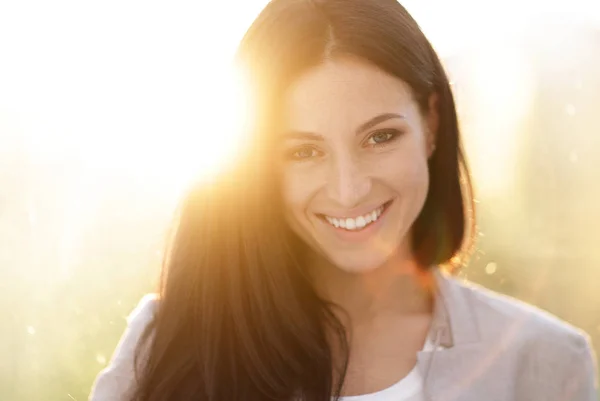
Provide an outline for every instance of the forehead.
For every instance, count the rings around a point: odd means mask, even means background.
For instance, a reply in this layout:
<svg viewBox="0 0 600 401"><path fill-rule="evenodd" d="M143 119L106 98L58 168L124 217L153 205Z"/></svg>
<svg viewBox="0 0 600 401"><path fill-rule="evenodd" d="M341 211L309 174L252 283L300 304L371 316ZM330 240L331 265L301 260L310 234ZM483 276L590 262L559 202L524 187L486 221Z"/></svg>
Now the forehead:
<svg viewBox="0 0 600 401"><path fill-rule="evenodd" d="M325 133L331 130L352 129L376 115L383 113L396 113L401 112L408 115L415 107L410 87L403 81L387 73L368 63L351 59L336 59L324 63L308 71L291 84L284 97L284 122L287 127L299 130Z"/></svg>

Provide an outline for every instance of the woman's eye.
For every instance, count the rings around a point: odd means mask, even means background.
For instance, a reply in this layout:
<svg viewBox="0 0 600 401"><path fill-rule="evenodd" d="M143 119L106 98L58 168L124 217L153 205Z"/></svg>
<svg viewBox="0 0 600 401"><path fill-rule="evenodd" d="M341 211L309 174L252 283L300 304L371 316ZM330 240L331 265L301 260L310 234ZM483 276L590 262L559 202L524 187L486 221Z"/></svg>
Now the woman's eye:
<svg viewBox="0 0 600 401"><path fill-rule="evenodd" d="M319 154L318 150L314 148L310 147L301 147L303 148L298 148L289 152L288 154L288 158L294 160L300 160L300 161L309 159L315 157L317 157Z"/></svg>
<svg viewBox="0 0 600 401"><path fill-rule="evenodd" d="M373 146L383 144L393 139L397 136L397 132L394 130L387 130L383 131L380 131L376 132L369 137L367 141L367 145Z"/></svg>

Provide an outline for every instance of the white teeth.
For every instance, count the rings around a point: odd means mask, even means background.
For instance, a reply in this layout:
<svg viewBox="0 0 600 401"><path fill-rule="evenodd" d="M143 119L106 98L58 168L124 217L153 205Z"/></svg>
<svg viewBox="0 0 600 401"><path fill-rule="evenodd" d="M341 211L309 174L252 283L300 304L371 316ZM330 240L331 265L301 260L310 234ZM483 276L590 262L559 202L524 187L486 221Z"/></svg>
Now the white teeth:
<svg viewBox="0 0 600 401"><path fill-rule="evenodd" d="M361 229L370 224L378 220L384 210L383 205L373 211L362 216L359 216L355 218L344 218L340 219L333 217L325 216L326 220L332 225L337 228L343 228L349 230L356 230Z"/></svg>

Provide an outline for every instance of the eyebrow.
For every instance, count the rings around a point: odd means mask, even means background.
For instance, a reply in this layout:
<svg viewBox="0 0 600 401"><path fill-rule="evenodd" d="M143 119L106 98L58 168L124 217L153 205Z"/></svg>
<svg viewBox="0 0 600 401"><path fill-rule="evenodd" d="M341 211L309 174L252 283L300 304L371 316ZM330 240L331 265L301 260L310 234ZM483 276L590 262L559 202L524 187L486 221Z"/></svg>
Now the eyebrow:
<svg viewBox="0 0 600 401"><path fill-rule="evenodd" d="M359 135L379 124L385 121L392 119L405 119L405 116L400 114L394 113L384 113L374 117L363 123L356 129L355 134ZM315 133L302 131L290 131L285 134L285 139L313 140L320 141L324 140L323 136Z"/></svg>
<svg viewBox="0 0 600 401"><path fill-rule="evenodd" d="M367 121L359 126L356 131L356 135L359 135L370 129L375 126L385 121L392 119L405 119L405 116L395 113L385 113L376 116Z"/></svg>

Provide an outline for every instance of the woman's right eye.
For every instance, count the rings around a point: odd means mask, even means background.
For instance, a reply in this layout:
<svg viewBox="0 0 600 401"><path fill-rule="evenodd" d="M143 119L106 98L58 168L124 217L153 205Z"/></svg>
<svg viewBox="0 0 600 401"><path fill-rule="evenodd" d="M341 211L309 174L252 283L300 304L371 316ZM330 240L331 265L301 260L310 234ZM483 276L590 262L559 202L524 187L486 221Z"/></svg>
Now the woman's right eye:
<svg viewBox="0 0 600 401"><path fill-rule="evenodd" d="M290 150L287 154L287 159L291 160L300 161L305 161L313 158L319 156L320 152L313 147L305 146L303 147L297 148Z"/></svg>

